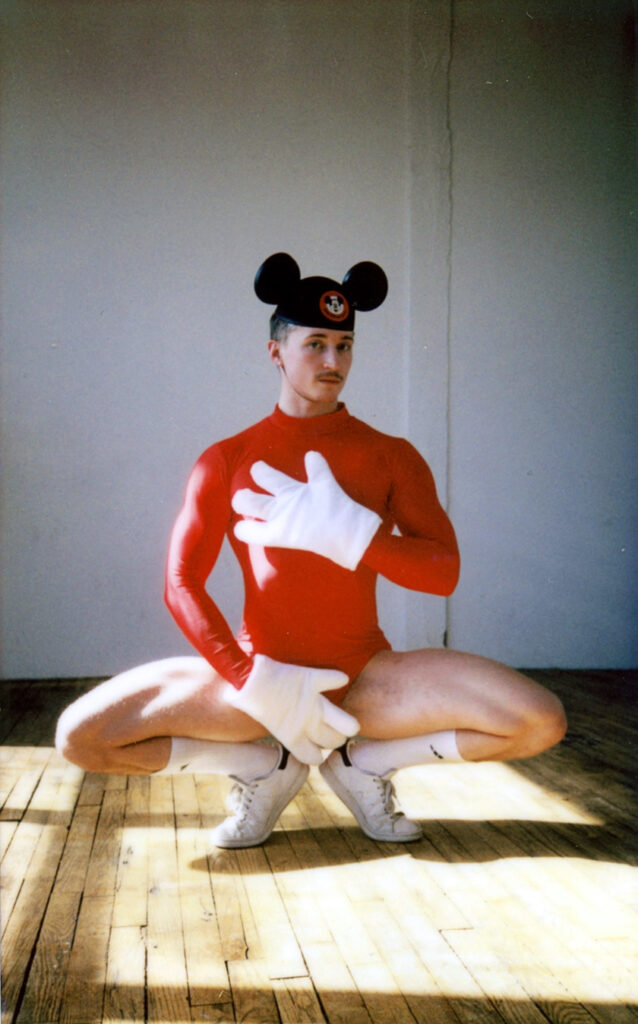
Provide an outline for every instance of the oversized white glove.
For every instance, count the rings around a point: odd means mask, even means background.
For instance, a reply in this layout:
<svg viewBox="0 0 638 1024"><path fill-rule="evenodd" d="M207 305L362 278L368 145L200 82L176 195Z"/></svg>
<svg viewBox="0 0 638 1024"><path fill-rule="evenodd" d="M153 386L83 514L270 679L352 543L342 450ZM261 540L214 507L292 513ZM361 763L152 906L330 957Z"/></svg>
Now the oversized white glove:
<svg viewBox="0 0 638 1024"><path fill-rule="evenodd" d="M359 725L355 718L325 698L323 692L340 688L348 682L347 674L334 670L309 668L278 662L260 654L255 656L252 670L241 690L235 690L226 697L227 701L261 723L300 761L307 764L320 764L322 760L322 748L332 749L343 744L347 738L358 733Z"/></svg>
<svg viewBox="0 0 638 1024"><path fill-rule="evenodd" d="M238 490L233 497L232 506L240 515L251 517L237 523L234 531L239 540L267 547L279 547L306 550L328 558L346 569L355 569L382 521L376 513L351 499L338 484L324 456L314 450L305 454L306 483L300 482L262 461L252 464L251 474L256 483L270 494L260 494L248 488Z"/></svg>

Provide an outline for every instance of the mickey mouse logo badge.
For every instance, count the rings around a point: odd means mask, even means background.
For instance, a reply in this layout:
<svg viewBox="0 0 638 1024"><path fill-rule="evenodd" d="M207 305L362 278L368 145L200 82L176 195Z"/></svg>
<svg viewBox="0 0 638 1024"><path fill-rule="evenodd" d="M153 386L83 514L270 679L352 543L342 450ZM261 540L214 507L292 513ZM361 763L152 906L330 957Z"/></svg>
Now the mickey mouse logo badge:
<svg viewBox="0 0 638 1024"><path fill-rule="evenodd" d="M347 318L349 314L349 305L346 299L341 293L334 291L328 291L323 294L319 301L320 310L324 316L330 320L337 322L341 322Z"/></svg>

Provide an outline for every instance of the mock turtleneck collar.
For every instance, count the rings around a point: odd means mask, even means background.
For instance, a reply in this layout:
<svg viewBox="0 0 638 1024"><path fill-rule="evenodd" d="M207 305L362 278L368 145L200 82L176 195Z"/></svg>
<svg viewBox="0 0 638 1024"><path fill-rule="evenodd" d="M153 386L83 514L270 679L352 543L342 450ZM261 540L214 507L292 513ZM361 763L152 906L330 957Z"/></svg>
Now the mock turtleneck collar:
<svg viewBox="0 0 638 1024"><path fill-rule="evenodd" d="M337 432L343 429L350 417L345 405L341 402L338 409L333 413L311 417L296 417L286 414L277 405L270 419L272 424L285 431L291 436L308 438L309 439Z"/></svg>

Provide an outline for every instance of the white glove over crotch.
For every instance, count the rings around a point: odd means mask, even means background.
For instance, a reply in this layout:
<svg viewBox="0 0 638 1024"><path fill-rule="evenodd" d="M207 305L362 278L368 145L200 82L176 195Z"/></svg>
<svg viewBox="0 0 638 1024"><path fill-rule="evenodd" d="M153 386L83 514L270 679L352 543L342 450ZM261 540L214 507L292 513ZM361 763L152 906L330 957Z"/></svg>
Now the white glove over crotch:
<svg viewBox="0 0 638 1024"><path fill-rule="evenodd" d="M343 744L347 738L355 735L359 730L359 724L355 718L326 699L322 692L338 689L348 683L348 676L341 671L303 667L278 662L263 655L256 655L251 672L241 690L235 690L226 697L227 701L259 722L300 761L307 764L320 764L322 760L322 748L332 749Z"/></svg>
<svg viewBox="0 0 638 1024"><path fill-rule="evenodd" d="M314 450L305 454L306 483L299 481L261 461L252 464L251 474L255 482L270 494L257 493L248 488L236 491L231 505L238 514L250 517L237 523L234 530L236 536L242 541L267 547L278 547L305 550L327 557L344 568L354 571L382 521L376 513L351 499L338 484L324 456Z"/></svg>

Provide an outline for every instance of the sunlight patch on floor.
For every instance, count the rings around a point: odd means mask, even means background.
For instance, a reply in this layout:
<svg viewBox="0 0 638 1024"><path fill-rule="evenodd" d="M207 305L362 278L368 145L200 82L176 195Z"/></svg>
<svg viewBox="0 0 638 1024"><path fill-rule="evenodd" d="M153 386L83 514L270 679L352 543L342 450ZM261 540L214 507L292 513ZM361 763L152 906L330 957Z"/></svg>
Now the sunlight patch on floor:
<svg viewBox="0 0 638 1024"><path fill-rule="evenodd" d="M506 763L489 762L477 764L441 765L408 768L396 775L396 786L404 810L425 818L477 820L519 820L561 822L588 825L603 825L601 819L565 796L535 783L521 775L513 766Z"/></svg>

